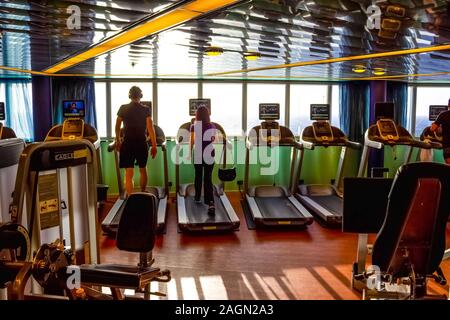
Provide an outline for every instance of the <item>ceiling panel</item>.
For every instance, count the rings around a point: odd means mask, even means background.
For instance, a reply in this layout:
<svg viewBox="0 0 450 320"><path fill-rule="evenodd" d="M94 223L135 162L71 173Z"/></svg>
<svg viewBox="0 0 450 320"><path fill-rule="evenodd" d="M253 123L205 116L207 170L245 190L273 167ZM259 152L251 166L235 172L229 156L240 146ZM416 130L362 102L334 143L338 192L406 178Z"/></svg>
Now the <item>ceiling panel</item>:
<svg viewBox="0 0 450 320"><path fill-rule="evenodd" d="M319 80L342 80L374 77L373 68L384 68L391 79L414 81L426 80L448 82L450 69L450 51L444 51L366 60L277 69L269 67L292 63L450 44L450 0L406 0L376 1L381 11L382 30L367 28L368 16L367 7L372 4L371 0L342 0L338 1L318 0L253 0L222 10L101 56L60 72L66 74L96 75L102 77L209 78ZM0 1L0 28L9 26L2 39L2 65L40 70L109 35L152 12L165 8L176 1L49 1L47 6L37 6L35 1L18 1L10 2ZM83 7L82 30L67 32L65 8L74 3ZM206 56L203 51L210 46L218 46L224 50L223 55L212 57ZM242 54L246 52L258 52L262 57L256 61L247 61ZM357 74L352 71L355 64L362 64L368 69L365 73ZM49 48L50 55L39 55L34 53L44 52L47 44ZM3 25L4 19L12 19L13 23ZM244 72L254 68L265 68L260 71ZM428 75L420 77L406 77L420 74ZM5 7L10 13L4 13Z"/></svg>

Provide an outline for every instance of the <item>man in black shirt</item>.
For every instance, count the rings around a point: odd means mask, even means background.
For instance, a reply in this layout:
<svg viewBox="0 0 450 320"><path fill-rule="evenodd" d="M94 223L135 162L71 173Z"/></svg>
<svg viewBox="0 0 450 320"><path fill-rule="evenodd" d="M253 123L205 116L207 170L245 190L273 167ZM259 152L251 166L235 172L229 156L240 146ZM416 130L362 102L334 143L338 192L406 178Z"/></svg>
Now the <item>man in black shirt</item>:
<svg viewBox="0 0 450 320"><path fill-rule="evenodd" d="M135 164L139 165L140 177L140 183L141 191L145 192L148 178L147 173L148 149L149 149L147 141L150 140L152 144L151 153L153 160L157 153L156 136L149 108L140 103L143 96L141 89L135 86L130 89L129 93L130 103L126 105L122 105L118 111L115 129L116 139L116 150L120 152L120 168L126 168L125 183L125 188L128 195L132 193L134 188L133 181ZM124 124L123 133L123 142L121 139L121 129L122 123Z"/></svg>
<svg viewBox="0 0 450 320"><path fill-rule="evenodd" d="M438 117L436 121L432 124L431 131L436 132L434 131L438 130L440 127L442 131L443 142L442 142L444 154L444 158L446 162L446 163L450 165L450 100L449 98L448 104L448 108L449 110L442 112Z"/></svg>

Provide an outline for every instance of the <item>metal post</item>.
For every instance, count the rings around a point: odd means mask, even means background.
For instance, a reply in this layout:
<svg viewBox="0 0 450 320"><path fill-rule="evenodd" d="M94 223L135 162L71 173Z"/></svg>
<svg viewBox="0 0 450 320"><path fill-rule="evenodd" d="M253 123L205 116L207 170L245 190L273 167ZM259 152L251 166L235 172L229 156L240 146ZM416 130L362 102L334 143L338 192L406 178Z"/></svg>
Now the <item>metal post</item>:
<svg viewBox="0 0 450 320"><path fill-rule="evenodd" d="M349 148L344 146L341 150L340 156L340 160L338 165L338 169L336 174L334 186L336 190L342 190L342 184L344 175L344 171L347 160L347 156L348 150Z"/></svg>
<svg viewBox="0 0 450 320"><path fill-rule="evenodd" d="M358 177L366 177L367 175L367 169L369 154L369 148L368 146L364 146L362 155L358 172Z"/></svg>

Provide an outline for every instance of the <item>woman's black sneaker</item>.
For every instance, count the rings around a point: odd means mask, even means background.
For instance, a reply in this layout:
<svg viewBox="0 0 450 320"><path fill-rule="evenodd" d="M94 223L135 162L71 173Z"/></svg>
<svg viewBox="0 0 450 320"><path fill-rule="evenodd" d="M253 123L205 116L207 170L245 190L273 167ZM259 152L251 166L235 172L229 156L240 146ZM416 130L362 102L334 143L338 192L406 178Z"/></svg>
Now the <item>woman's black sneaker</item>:
<svg viewBox="0 0 450 320"><path fill-rule="evenodd" d="M201 204L202 202L200 198L196 199L198 198L195 198L195 203L197 204Z"/></svg>
<svg viewBox="0 0 450 320"><path fill-rule="evenodd" d="M211 215L215 215L215 205L212 203L211 203L208 208L208 214Z"/></svg>

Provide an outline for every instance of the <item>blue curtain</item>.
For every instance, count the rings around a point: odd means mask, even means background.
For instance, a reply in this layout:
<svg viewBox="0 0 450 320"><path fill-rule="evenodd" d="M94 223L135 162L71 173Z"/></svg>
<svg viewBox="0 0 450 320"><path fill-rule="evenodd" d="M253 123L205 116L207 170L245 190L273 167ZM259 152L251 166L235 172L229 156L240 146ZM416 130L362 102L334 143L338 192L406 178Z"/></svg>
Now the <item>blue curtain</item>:
<svg viewBox="0 0 450 320"><path fill-rule="evenodd" d="M363 143L365 131L368 130L370 110L370 87L368 82L345 82L340 84L339 96L340 102L340 124L341 128L350 140Z"/></svg>
<svg viewBox="0 0 450 320"><path fill-rule="evenodd" d="M32 141L34 137L33 120L33 112L31 90L31 79L6 79L0 81L5 84L5 92L6 118L5 125L12 128L18 137L22 138L28 141Z"/></svg>
<svg viewBox="0 0 450 320"><path fill-rule="evenodd" d="M86 109L85 122L97 129L97 123L95 107L95 83L94 79L88 78L54 78L52 87L53 97L53 117L54 125L61 124L64 120L63 116L62 103L65 100L84 100Z"/></svg>
<svg viewBox="0 0 450 320"><path fill-rule="evenodd" d="M387 101L393 101L395 106L394 120L399 124L404 127L408 126L407 125L408 91L408 87L407 83L399 82L388 82L386 91Z"/></svg>

